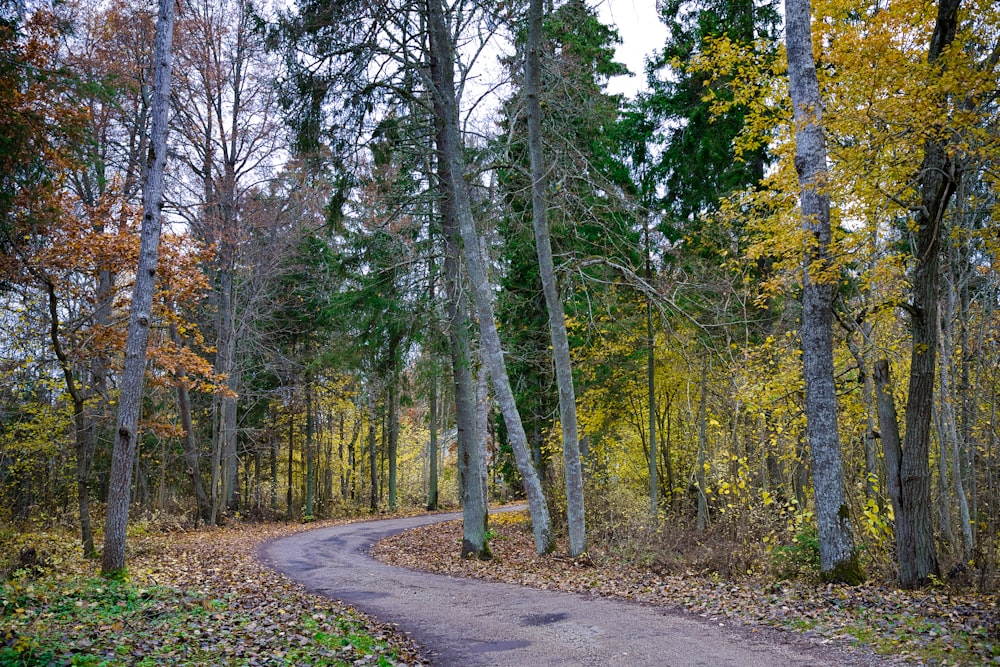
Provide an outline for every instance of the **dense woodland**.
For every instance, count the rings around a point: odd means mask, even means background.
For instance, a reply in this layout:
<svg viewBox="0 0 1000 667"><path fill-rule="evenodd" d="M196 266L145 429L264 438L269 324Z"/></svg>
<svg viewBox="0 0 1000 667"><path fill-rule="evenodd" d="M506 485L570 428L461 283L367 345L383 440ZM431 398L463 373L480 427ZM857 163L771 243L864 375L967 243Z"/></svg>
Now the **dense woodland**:
<svg viewBox="0 0 1000 667"><path fill-rule="evenodd" d="M990 590L1000 547L1000 282L998 254L1000 7L992 0L814 0L737 0L657 0L668 42L649 45L644 89L632 98L607 93L608 79L629 74L614 58L618 35L585 0L482 2L475 0L303 0L290 8L245 0L24 2L0 3L0 521L72 522L87 554L97 554L103 525L152 511L182 515L191 523L217 524L239 518L316 518L420 506L465 508L463 554L488 556L486 501L527 500L540 553L566 534L571 556L627 534L647 560L670 532L709 533L743 559L730 575L768 568L782 555L815 543L823 576L853 582L867 575L913 587L948 578ZM140 263L140 231L160 244L147 310L135 307L136 286L154 273ZM149 330L146 353L128 357L129 317ZM121 421L127 401L136 402L138 430ZM156 157L162 165L162 196L150 188ZM126 383L130 359L136 359L140 383Z"/></svg>

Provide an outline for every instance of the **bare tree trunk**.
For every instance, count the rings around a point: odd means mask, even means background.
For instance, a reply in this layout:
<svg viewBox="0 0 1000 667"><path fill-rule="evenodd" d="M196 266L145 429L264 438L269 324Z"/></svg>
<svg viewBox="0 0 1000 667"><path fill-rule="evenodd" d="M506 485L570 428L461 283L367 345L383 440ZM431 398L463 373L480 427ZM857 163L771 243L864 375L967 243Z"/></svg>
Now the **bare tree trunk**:
<svg viewBox="0 0 1000 667"><path fill-rule="evenodd" d="M435 115L439 123L439 156L448 165L452 199L463 244L469 277L475 298L481 341L500 408L506 424L516 463L524 484L532 520L536 550L540 553L550 552L555 545L547 503L537 474L533 466L525 432L515 402L497 329L492 299L493 295L473 218L471 201L465 177L466 170L460 131L453 66L453 43L446 24L441 0L427 0L433 96Z"/></svg>
<svg viewBox="0 0 1000 667"><path fill-rule="evenodd" d="M152 305L157 264L163 201L163 181L167 150L168 115L170 99L171 51L174 17L174 0L160 0L155 45L153 105L150 149L143 195L144 206L140 239L140 253L131 304L120 395L119 409L110 476L102 568L102 574L110 575L124 570L126 539L132 471L138 440L138 424L141 408L147 345L152 316Z"/></svg>
<svg viewBox="0 0 1000 667"><path fill-rule="evenodd" d="M438 167L441 195L442 226L445 239L444 272L448 319L448 331L453 377L459 465L459 489L463 512L463 529L462 556L489 559L490 553L485 538L488 522L487 506L479 501L484 495L478 485L478 476L469 474L477 449L474 385L471 368L472 352L469 338L470 330L469 309L461 274L461 241L453 196L454 180L451 175L451 163L440 154L440 146L448 144L443 134L443 124L439 119L437 127L439 151Z"/></svg>
<svg viewBox="0 0 1000 667"><path fill-rule="evenodd" d="M438 509L438 466L439 450L437 426L437 402L438 384L436 376L432 381L429 399L429 423L430 435L428 447L429 476L427 510L432 511Z"/></svg>
<svg viewBox="0 0 1000 667"><path fill-rule="evenodd" d="M580 457L575 394L569 345L565 322L565 314L556 279L547 216L545 165L541 134L541 109L539 95L541 34L542 26L542 0L529 0L528 35L524 85L527 107L528 145L531 169L533 226L541 280L548 313L559 400L569 540L569 555L574 557L584 553L586 546L582 468ZM651 432L650 445L653 496L655 500L655 462L656 442L655 437ZM650 423L655 429L655 417L651 411Z"/></svg>
<svg viewBox="0 0 1000 667"><path fill-rule="evenodd" d="M828 175L826 143L821 121L822 108L812 48L810 0L785 0L786 40L789 76L789 88L794 110L796 151L795 164L800 186L802 223L807 245L804 267L801 339L805 385L807 428L820 546L821 575L828 579L856 584L862 577L857 561L845 494L838 426L833 360L832 309L833 288L836 281L835 269L830 266L828 248L831 238L829 198L822 189Z"/></svg>
<svg viewBox="0 0 1000 667"><path fill-rule="evenodd" d="M200 473L200 461L197 441L194 430L186 375L182 368L177 377L177 401L178 411L184 433L183 441L186 471L191 480L196 502L196 527L198 518L209 524L211 518L211 504L202 484ZM171 324L170 333L174 344L180 348L181 340L175 324Z"/></svg>

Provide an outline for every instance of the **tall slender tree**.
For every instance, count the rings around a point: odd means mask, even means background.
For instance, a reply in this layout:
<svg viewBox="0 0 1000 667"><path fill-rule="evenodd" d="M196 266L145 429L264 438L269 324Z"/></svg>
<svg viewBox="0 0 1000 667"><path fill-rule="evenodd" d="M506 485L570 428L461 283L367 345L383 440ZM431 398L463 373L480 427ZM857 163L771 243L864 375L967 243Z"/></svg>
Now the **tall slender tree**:
<svg viewBox="0 0 1000 667"><path fill-rule="evenodd" d="M829 580L858 583L862 577L856 556L845 492L841 457L833 361L832 302L837 273L831 263L829 249L831 238L829 195L823 189L828 175L826 143L822 122L822 108L812 44L810 0L785 0L786 38L790 93L794 111L796 152L795 164L800 186L802 226L805 242L801 339L805 383L807 428L820 544L821 573Z"/></svg>
<svg viewBox="0 0 1000 667"><path fill-rule="evenodd" d="M918 176L920 200L915 213L916 235L910 316L912 339L909 384L905 414L906 423L899 463L900 505L896 523L900 583L907 588L912 588L926 583L939 572L931 513L930 435L936 368L938 320L942 245L946 227L945 214L961 179L961 165L949 152L947 132L938 127L925 141L923 159ZM954 41L958 29L960 0L939 0L933 33L928 51L928 60L931 65L940 67L943 53ZM934 103L946 104L943 93Z"/></svg>
<svg viewBox="0 0 1000 667"><path fill-rule="evenodd" d="M531 181L532 219L540 276L549 317L549 325L558 390L569 535L569 554L574 557L583 553L586 547L582 465L581 466L575 392L564 308L557 284L547 216L546 187L546 163L542 145L540 90L542 11L542 0L530 0L528 15L528 36L525 63L524 90L526 100Z"/></svg>
<svg viewBox="0 0 1000 667"><path fill-rule="evenodd" d="M141 410L147 346L152 316L152 304L157 267L162 215L171 81L172 43L175 0L160 0L154 54L154 79L150 144L143 190L143 212L139 259L131 303L117 424L110 475L102 568L104 575L112 575L125 569L126 536L134 459L138 442L138 423Z"/></svg>
<svg viewBox="0 0 1000 667"><path fill-rule="evenodd" d="M532 462L523 425L515 402L497 329L492 292L473 215L472 205L465 176L466 170L460 126L453 65L454 42L447 25L441 0L425 0L430 57L431 84L434 110L439 123L439 154L448 164L452 198L479 322L480 340L501 411L503 415L528 499L536 550L540 553L551 551L554 541L548 507Z"/></svg>

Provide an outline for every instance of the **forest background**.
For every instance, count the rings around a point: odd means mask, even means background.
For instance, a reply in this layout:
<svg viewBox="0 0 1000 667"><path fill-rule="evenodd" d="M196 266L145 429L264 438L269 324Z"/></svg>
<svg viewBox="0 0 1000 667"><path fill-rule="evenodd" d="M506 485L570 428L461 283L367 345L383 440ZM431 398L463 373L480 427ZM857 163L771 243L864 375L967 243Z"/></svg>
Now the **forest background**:
<svg viewBox="0 0 1000 667"><path fill-rule="evenodd" d="M567 528L573 557L602 546L647 564L663 561L680 531L731 555L712 566L727 576L795 574L802 569L839 581L868 577L912 587L948 582L986 592L994 587L998 543L998 353L997 204L999 8L989 0L814 2L810 49L820 103L792 108L782 6L749 0L666 0L657 6L670 37L647 60L647 90L632 98L607 94L617 36L586 3L380 2L304 2L292 10L221 0L179 5L174 27L164 219L136 456L117 462L133 472L126 502L140 512L178 515L191 524L275 518L300 520L461 503L466 513L462 553L486 557L490 546L485 501L528 497L536 549L546 552ZM0 142L2 289L0 510L9 545L37 524L72 524L90 556L109 496L129 305L138 260L142 191L151 136L155 8L119 0L3 5ZM817 456L802 332L809 284L825 289L830 338L834 461ZM811 124L821 128L827 151L822 175L802 185L796 138ZM824 510L847 535L849 569L826 562ZM798 204L809 189L829 200L830 234L824 239ZM819 488L841 489L833 505Z"/></svg>

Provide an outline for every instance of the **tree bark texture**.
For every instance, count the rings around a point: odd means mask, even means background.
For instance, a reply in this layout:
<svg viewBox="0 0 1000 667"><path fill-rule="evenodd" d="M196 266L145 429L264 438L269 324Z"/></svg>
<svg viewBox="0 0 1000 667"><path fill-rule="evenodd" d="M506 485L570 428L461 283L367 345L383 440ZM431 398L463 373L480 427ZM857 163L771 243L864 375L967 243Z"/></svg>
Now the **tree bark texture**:
<svg viewBox="0 0 1000 667"><path fill-rule="evenodd" d="M448 165L452 187L451 194L462 241L469 278L474 294L482 346L496 394L507 428L517 467L522 477L532 520L536 550L540 553L551 551L554 545L550 516L540 481L532 463L525 433L515 402L497 329L492 299L493 295L473 217L470 196L465 178L466 169L462 146L453 67L453 42L446 23L441 0L427 0L432 85L435 114L441 124L439 134L439 155Z"/></svg>
<svg viewBox="0 0 1000 667"><path fill-rule="evenodd" d="M897 555L901 585L905 588L915 588L928 582L931 576L940 575L933 533L929 454L936 365L938 302L940 286L940 260L945 213L959 181L957 167L948 154L944 140L933 137L927 140L919 177L920 207L915 217L916 226L915 263L912 277L911 330L912 341L909 386L905 415L906 423L900 471L901 493L901 514L896 517L897 529L902 531ZM959 0L939 0L936 21L927 60L933 64L953 41L957 31Z"/></svg>
<svg viewBox="0 0 1000 667"><path fill-rule="evenodd" d="M889 363L886 359L878 359L874 365L874 378L876 402L879 422L880 437L882 444L884 461L886 469L886 490L889 497L895 519L895 537L898 551L905 526L900 522L901 511L901 493L900 470L902 454L897 411L893 394Z"/></svg>
<svg viewBox="0 0 1000 667"><path fill-rule="evenodd" d="M580 456L575 393L570 352L563 305L557 285L547 215L545 161L542 143L541 114L539 91L541 60L542 0L530 0L524 86L527 109L528 143L532 188L532 216L535 241L543 292L549 316L549 323L558 392L563 451L564 474L569 538L569 555L576 558L586 550L585 521L582 468ZM651 470L655 471L655 437L651 435Z"/></svg>
<svg viewBox="0 0 1000 667"><path fill-rule="evenodd" d="M439 117L437 124L439 187L441 194L440 204L445 245L444 271L448 321L448 332L453 378L459 464L460 498L463 510L463 528L462 557L490 558L485 536L488 525L488 513L478 475L470 475L478 455L478 440L476 436L475 400L475 385L472 376L469 307L461 271L461 242L453 192L456 183L452 177L450 161L443 155L442 147L447 145L447 139L444 135L444 124Z"/></svg>
<svg viewBox="0 0 1000 667"><path fill-rule="evenodd" d="M109 482L102 571L106 575L122 571L125 567L126 533L133 466L138 442L138 425L141 409L145 366L161 230L170 94L174 0L160 0L154 54L154 81L150 145L143 194L143 213L140 238L140 252L130 310L125 352L125 358L120 385L120 400Z"/></svg>
<svg viewBox="0 0 1000 667"><path fill-rule="evenodd" d="M836 275L831 275L828 248L831 239L829 198L823 190L827 176L827 155L825 138L821 123L821 102L812 48L810 0L786 0L785 7L789 87L794 113L796 150L795 163L801 194L801 214L806 245L803 278L801 341L803 358L806 401L807 431L820 545L821 573L827 578L854 580L856 576L854 545L845 494L838 427L833 360L832 301Z"/></svg>

